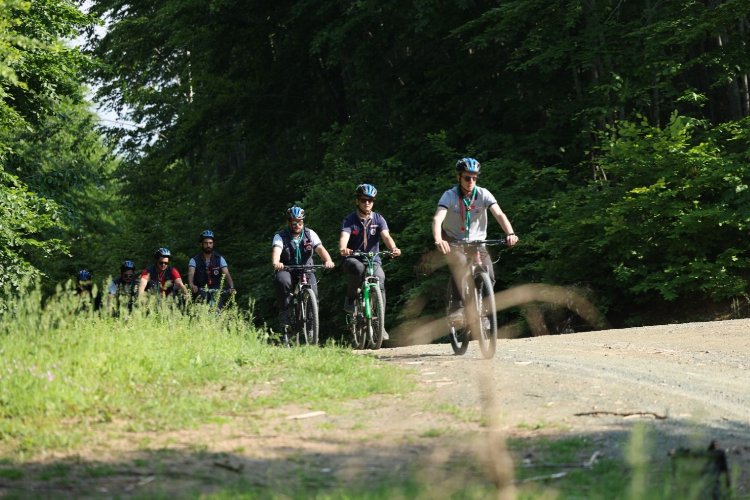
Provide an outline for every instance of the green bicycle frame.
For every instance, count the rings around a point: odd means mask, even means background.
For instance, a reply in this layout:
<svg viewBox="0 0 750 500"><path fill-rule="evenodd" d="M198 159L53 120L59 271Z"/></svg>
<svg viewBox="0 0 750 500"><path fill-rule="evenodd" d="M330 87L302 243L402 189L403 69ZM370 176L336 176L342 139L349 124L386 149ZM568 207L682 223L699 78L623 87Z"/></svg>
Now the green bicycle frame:
<svg viewBox="0 0 750 500"><path fill-rule="evenodd" d="M375 253L371 252L364 254L367 262L367 269L363 289L364 311L363 311L365 319L372 319L372 314L370 300L369 301L371 287L378 286L377 282L368 281L368 277L373 276L374 274L374 259Z"/></svg>

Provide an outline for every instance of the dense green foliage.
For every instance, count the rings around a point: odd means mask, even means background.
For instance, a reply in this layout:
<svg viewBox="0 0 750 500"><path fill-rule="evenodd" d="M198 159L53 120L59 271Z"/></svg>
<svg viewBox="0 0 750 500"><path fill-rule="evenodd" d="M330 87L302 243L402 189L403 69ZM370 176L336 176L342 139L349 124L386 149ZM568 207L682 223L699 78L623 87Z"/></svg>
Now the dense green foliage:
<svg viewBox="0 0 750 500"><path fill-rule="evenodd" d="M743 296L749 269L744 234L748 223L746 153L750 110L748 2L736 0L542 2L537 0L413 2L363 0L345 3L320 0L269 3L246 0L95 0L90 14L106 21L107 30L96 35L89 19L66 1L27 2L4 0L0 46L3 189L34 214L23 229L5 208L2 229L13 243L2 250L3 265L60 276L72 271L74 261L42 258L69 245L76 259L87 253L95 271L115 270L117 261L131 257L144 266L155 247L170 246L182 271L202 228L213 228L241 292L256 299L261 319L275 317L271 290L270 239L284 223L284 209L296 201L307 209L311 226L335 255L341 219L353 208L353 188L360 182L373 182L380 191L376 208L386 216L404 257L387 265L390 324L411 298L428 295L428 309L438 309L445 275L424 275L423 260L432 247L429 225L439 195L453 182L452 165L462 155L476 156L484 166L480 184L492 189L523 242L498 265L499 288L526 281L581 286L614 317L636 317L664 304L707 304ZM82 69L99 85L98 98L137 126L109 131L119 142L122 161L114 183L102 183L115 164L79 105ZM324 332L336 328L343 283L339 272L322 274L321 291ZM89 31L88 53L93 64L59 42L85 26ZM124 205L112 204L115 189Z"/></svg>
<svg viewBox="0 0 750 500"><path fill-rule="evenodd" d="M43 276L48 284L72 276L76 270L85 267L103 269L109 264L105 250L116 215L111 204L116 185L107 182L115 163L97 128L97 124L84 99L84 73L90 65L80 51L68 43L78 32L94 21L66 0L33 1L3 0L0 4L0 231L2 237L0 251L0 285L17 286L26 279Z"/></svg>

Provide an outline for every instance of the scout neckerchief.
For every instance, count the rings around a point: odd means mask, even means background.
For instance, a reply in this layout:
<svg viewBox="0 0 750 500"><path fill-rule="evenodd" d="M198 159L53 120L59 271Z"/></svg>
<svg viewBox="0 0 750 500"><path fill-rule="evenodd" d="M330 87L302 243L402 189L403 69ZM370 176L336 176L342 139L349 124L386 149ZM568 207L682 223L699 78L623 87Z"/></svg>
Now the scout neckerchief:
<svg viewBox="0 0 750 500"><path fill-rule="evenodd" d="M360 222L362 223L363 229L363 237L362 250L367 252L368 246L368 229L372 223L372 211L370 215L365 218L360 218Z"/></svg>
<svg viewBox="0 0 750 500"><path fill-rule="evenodd" d="M301 262L301 247L302 239L304 235L304 226L298 237L292 236L291 230L287 228L291 240L293 244L292 246L295 250L295 264L300 266Z"/></svg>
<svg viewBox="0 0 750 500"><path fill-rule="evenodd" d="M460 184L457 188L463 202L462 207L465 212L465 233L464 237L468 239L469 238L469 234L471 219L471 208L475 200L477 192L477 188L475 185L472 191L470 197L463 195L461 189Z"/></svg>

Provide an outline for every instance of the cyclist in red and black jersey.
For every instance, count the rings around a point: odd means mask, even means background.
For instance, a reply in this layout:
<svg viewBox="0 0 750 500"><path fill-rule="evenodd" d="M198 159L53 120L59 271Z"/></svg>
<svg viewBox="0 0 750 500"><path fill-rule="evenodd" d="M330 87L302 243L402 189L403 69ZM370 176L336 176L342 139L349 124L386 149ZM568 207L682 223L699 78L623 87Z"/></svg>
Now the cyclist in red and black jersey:
<svg viewBox="0 0 750 500"><path fill-rule="evenodd" d="M176 289L186 294L187 289L183 282L180 274L178 270L170 265L170 260L171 252L166 248L161 247L155 253L155 264L144 269L141 274L139 289L139 296L143 296L146 291L158 291L160 297L172 295Z"/></svg>

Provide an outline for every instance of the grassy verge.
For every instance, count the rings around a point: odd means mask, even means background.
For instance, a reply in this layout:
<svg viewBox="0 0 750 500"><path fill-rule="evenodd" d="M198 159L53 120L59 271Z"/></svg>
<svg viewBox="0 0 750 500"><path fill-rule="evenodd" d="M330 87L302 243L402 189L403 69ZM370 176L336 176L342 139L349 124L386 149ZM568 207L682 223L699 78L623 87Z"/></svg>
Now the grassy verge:
<svg viewBox="0 0 750 500"><path fill-rule="evenodd" d="M23 298L14 300L0 327L0 455L18 459L43 450L75 448L94 427L114 421L124 423L126 430L162 430L184 428L235 415L292 403L330 411L343 401L378 394L402 393L411 385L396 369L377 365L374 360L337 347L285 349L269 344L264 332L253 328L247 318L237 311L225 311L217 317L207 308L195 308L190 314L152 304L116 318L82 309L77 297L63 291L43 305L39 292L31 291Z"/></svg>

